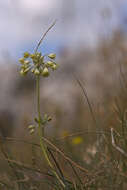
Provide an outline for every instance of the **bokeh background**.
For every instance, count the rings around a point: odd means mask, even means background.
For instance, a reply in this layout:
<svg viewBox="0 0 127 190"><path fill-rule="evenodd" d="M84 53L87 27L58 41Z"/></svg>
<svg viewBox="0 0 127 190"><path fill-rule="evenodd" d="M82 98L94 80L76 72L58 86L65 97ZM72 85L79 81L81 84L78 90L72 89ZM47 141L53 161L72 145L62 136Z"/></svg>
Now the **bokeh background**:
<svg viewBox="0 0 127 190"><path fill-rule="evenodd" d="M36 108L35 84L34 80L31 76L24 78L19 75L19 65L18 60L22 55L24 51L28 51L32 53L42 35L53 22L57 18L57 22L53 29L49 32L40 48L41 53L49 53L53 52L57 54L57 61L60 66L57 72L52 75L50 79L44 79L41 84L42 98L42 111L46 110L54 115L54 122L57 122L61 131L65 129L75 128L72 123L79 118L82 110L87 112L88 108L87 106L83 108L83 98L82 91L76 80L77 77L83 82L88 93L89 98L96 104L102 104L105 100L111 96L117 96L118 91L121 89L120 84L120 71L125 73L126 61L126 48L127 17L126 13L127 7L127 1L115 0L109 0L105 1L101 0L89 0L81 1L71 0L67 2L63 0L49 0L45 1L41 0L6 0L0 2L0 69L0 111L2 126L8 127L6 122L8 121L13 123L9 127L9 134L11 130L11 126L21 131L23 120L28 120L28 124L31 119L36 113L35 106ZM4 134L5 127L0 127ZM58 122L61 118L64 122L62 127L62 122ZM53 127L51 127L51 131L54 131ZM80 128L76 127L76 131ZM83 117L85 118L85 113Z"/></svg>
<svg viewBox="0 0 127 190"><path fill-rule="evenodd" d="M87 135L80 137L81 132L91 130L107 130L112 126L118 127L116 116L114 112L114 104L117 103L122 110L126 107L127 93L127 81L126 77L127 69L127 0L71 0L67 1L63 0L5 0L0 2L0 134L4 137L12 137L36 140L38 137L29 135L27 126L32 123L36 114L36 104L35 81L33 76L22 77L19 73L20 67L18 60L23 54L25 50L32 53L42 35L53 22L57 19L56 25L49 32L43 42L39 50L42 54L49 53L56 53L57 57L56 61L59 65L59 69L55 72L51 74L51 77L41 80L41 108L42 114L46 112L52 116L53 120L46 128L46 133L48 136L58 140L64 138L73 133L77 133L77 136L72 137L62 143L62 148L76 160L81 161L90 162L90 154L94 155L96 152L95 146L96 136ZM31 156L29 149L25 146L14 144L12 150L17 151L17 155L23 160L29 160ZM76 79L80 80L85 89L98 124L99 128L97 129L90 112L88 104L81 87ZM23 157L22 152L25 152L26 159ZM82 155L79 159L79 154Z"/></svg>
<svg viewBox="0 0 127 190"><path fill-rule="evenodd" d="M20 56L20 55L24 49L28 48L32 50L44 30L54 21L52 20L59 19L55 27L52 32L48 34L48 38L46 39L44 44L43 51L47 51L50 45L50 50L57 50L59 53L59 49L63 47L67 47L73 49L84 47L95 47L102 37L109 35L115 30L120 29L126 31L126 10L127 2L118 0L114 1L115 0L100 1L93 0L87 1L89 0L81 1L71 0L67 3L66 1L60 0L49 0L45 1L37 0L38 1L30 0L18 0L18 1L7 0L5 1L1 1L0 5L1 23L1 51L8 51L13 56Z"/></svg>

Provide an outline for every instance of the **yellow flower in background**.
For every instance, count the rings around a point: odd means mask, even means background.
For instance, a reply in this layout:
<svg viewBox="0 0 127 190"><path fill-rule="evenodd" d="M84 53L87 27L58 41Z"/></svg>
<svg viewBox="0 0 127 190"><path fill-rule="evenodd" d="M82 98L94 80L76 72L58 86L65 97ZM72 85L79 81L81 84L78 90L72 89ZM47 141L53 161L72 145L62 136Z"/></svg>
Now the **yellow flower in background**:
<svg viewBox="0 0 127 190"><path fill-rule="evenodd" d="M83 138L79 136L76 136L78 137L74 137L72 140L72 144L74 145L77 145L83 143Z"/></svg>
<svg viewBox="0 0 127 190"><path fill-rule="evenodd" d="M64 138L68 136L69 134L69 133L66 129L65 131L63 131L61 136L63 137L61 138Z"/></svg>

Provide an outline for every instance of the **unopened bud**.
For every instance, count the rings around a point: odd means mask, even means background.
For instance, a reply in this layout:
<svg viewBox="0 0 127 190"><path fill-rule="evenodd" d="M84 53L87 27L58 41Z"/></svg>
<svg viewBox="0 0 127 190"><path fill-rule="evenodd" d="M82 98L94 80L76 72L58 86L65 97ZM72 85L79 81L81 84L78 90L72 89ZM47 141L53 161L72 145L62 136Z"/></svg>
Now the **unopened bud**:
<svg viewBox="0 0 127 190"><path fill-rule="evenodd" d="M33 129L31 129L30 132L31 136L33 134L35 130Z"/></svg>
<svg viewBox="0 0 127 190"><path fill-rule="evenodd" d="M25 69L24 71L25 75L30 69L30 67L29 67Z"/></svg>
<svg viewBox="0 0 127 190"><path fill-rule="evenodd" d="M34 72L35 75L39 75L40 73L39 69L36 68Z"/></svg>
<svg viewBox="0 0 127 190"><path fill-rule="evenodd" d="M59 66L55 64L52 66L52 70L56 70L58 67Z"/></svg>
<svg viewBox="0 0 127 190"><path fill-rule="evenodd" d="M21 75L24 76L26 75L26 72L25 74L24 69L21 69L20 72Z"/></svg>
<svg viewBox="0 0 127 190"><path fill-rule="evenodd" d="M30 62L31 61L25 60L24 63L26 65L28 65Z"/></svg>
<svg viewBox="0 0 127 190"><path fill-rule="evenodd" d="M21 64L24 64L25 59L24 58L20 58L19 61Z"/></svg>
<svg viewBox="0 0 127 190"><path fill-rule="evenodd" d="M28 129L30 129L30 130L35 128L35 126L34 125L30 125L29 124Z"/></svg>
<svg viewBox="0 0 127 190"><path fill-rule="evenodd" d="M27 58L31 55L27 52L24 53L24 58Z"/></svg>
<svg viewBox="0 0 127 190"><path fill-rule="evenodd" d="M54 63L51 61L47 61L46 64L48 67L52 67Z"/></svg>
<svg viewBox="0 0 127 190"><path fill-rule="evenodd" d="M51 116L48 116L47 120L48 122L52 120Z"/></svg>
<svg viewBox="0 0 127 190"><path fill-rule="evenodd" d="M47 56L51 59L55 59L56 58L56 54L52 53Z"/></svg>
<svg viewBox="0 0 127 190"><path fill-rule="evenodd" d="M35 54L31 54L30 57L32 59L34 59L36 57Z"/></svg>
<svg viewBox="0 0 127 190"><path fill-rule="evenodd" d="M45 67L42 72L42 74L44 77L48 77L49 76L49 72L47 67Z"/></svg>
<svg viewBox="0 0 127 190"><path fill-rule="evenodd" d="M45 57L41 56L39 61L43 64L44 58Z"/></svg>

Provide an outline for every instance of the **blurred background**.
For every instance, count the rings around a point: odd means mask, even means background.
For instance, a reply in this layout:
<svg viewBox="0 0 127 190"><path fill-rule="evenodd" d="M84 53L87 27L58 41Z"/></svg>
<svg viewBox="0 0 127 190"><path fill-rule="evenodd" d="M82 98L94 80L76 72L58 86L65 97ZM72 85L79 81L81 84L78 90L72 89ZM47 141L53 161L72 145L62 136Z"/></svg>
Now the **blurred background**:
<svg viewBox="0 0 127 190"><path fill-rule="evenodd" d="M50 115L53 119L46 128L46 135L50 138L70 156L74 160L86 166L93 161L93 165L90 165L91 168L96 165L95 160L92 160L97 151L97 134L91 135L90 131L103 130L108 131L112 126L121 131L121 124L116 112L116 106L120 113L125 113L127 104L127 10L127 0L68 0L70 1L60 0L5 0L0 2L0 136L5 137L13 137L30 140L34 142L38 139L36 133L32 137L28 132L27 126L32 124L37 113L36 106L36 102L35 81L33 76L29 75L25 77L19 76L20 66L18 60L25 51L32 53L42 35L57 18L56 24L49 32L43 42L39 50L42 54L57 53L56 61L59 65L59 69L48 78L41 79L41 108L42 114L46 113ZM19 158L23 162L32 162L33 149L22 144L14 144L9 142L9 151L12 152L12 159ZM0 177L4 175L6 162L4 166L2 156L0 160L1 170ZM66 165L64 165L66 175L67 173ZM42 165L37 160L37 164L40 164L39 169Z"/></svg>
<svg viewBox="0 0 127 190"><path fill-rule="evenodd" d="M126 89L127 41L127 1L115 0L70 0L67 2L63 0L6 0L0 2L0 132L2 136L15 136L27 138L28 135L27 126L33 122L33 118L36 114L36 105L35 82L33 76L21 77L19 74L20 67L18 61L25 51L32 53L42 35L53 22L57 18L57 23L47 35L39 51L43 53L57 53L57 62L60 66L58 70L48 78L41 80L41 108L42 113L49 113L53 118L53 120L46 129L48 134L55 138L65 136L73 132L79 132L88 129L95 128L91 116L88 105L81 88L77 81L77 77L81 81L89 99L97 118L99 118L100 126L106 129L115 123L113 117L114 113L112 109L114 103L114 99L120 97L121 102L125 105L126 95Z"/></svg>

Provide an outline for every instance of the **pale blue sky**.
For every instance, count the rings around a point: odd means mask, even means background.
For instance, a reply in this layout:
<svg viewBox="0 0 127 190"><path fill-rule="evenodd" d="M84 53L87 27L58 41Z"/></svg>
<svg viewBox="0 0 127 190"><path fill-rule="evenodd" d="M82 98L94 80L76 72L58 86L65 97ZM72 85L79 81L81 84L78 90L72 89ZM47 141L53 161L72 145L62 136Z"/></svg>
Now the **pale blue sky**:
<svg viewBox="0 0 127 190"><path fill-rule="evenodd" d="M0 3L0 56L3 52L8 51L13 56L21 56L21 54L25 48L32 50L36 44L41 35L53 21L57 18L58 22L52 31L48 34L47 38L44 43L43 50L45 51L50 49L52 51L57 51L60 47L64 46L71 47L76 47L82 45L93 45L97 43L99 36L103 34L108 35L114 28L126 28L127 21L127 0L68 0L70 1L62 0L1 0Z"/></svg>

